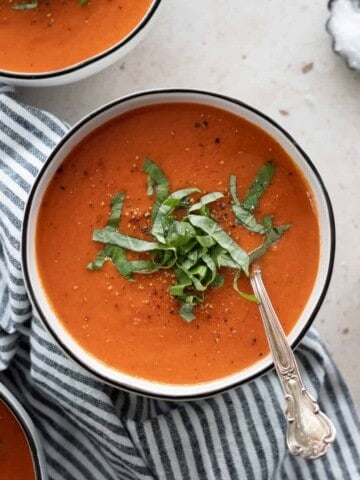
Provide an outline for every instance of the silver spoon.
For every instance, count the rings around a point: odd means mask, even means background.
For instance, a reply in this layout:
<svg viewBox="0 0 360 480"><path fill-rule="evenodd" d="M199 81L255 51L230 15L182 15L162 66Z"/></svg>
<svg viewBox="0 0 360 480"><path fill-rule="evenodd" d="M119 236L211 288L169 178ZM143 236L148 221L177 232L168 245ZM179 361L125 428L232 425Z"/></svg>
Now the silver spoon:
<svg viewBox="0 0 360 480"><path fill-rule="evenodd" d="M318 404L305 387L299 373L294 354L290 346L277 316L271 303L262 280L260 267L254 267L250 279L253 290L260 303L259 307L269 345L271 350L275 367L284 392L286 401L285 412L287 420L287 445L291 453L308 459L316 459L325 454L335 439L336 431L332 422L320 409Z"/></svg>

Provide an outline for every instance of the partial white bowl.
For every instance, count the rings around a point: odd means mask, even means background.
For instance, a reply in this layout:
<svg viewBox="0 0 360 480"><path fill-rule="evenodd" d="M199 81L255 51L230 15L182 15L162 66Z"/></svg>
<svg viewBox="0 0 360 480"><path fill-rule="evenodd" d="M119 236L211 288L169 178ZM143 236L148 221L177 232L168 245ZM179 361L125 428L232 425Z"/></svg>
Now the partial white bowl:
<svg viewBox="0 0 360 480"><path fill-rule="evenodd" d="M35 73L2 70L0 65L0 80L7 84L18 86L35 87L49 87L62 85L75 82L86 78L101 71L107 67L113 64L132 50L144 37L153 24L163 0L153 0L152 4L143 18L131 32L124 38L113 46L83 61L62 69L47 72Z"/></svg>
<svg viewBox="0 0 360 480"><path fill-rule="evenodd" d="M140 92L114 101L92 113L75 125L57 147L44 166L31 191L26 209L22 235L22 252L24 273L28 290L33 304L45 325L65 351L80 364L98 377L115 386L146 395L171 399L192 399L207 396L233 387L256 377L274 366L270 355L253 365L235 374L204 383L189 385L170 385L136 378L114 369L97 360L77 343L66 330L56 316L48 302L43 290L36 262L35 240L37 219L39 208L48 185L56 171L67 156L90 132L119 115L140 107L162 103L181 102L202 104L217 107L242 117L261 128L275 139L295 162L307 180L313 193L318 213L321 238L319 267L313 291L298 321L288 337L290 344L294 347L309 328L326 294L333 267L335 243L335 229L332 208L328 195L320 176L310 159L286 131L261 112L235 99L214 93L192 90L169 89Z"/></svg>
<svg viewBox="0 0 360 480"><path fill-rule="evenodd" d="M0 398L6 405L15 417L22 429L27 441L31 454L34 468L35 480L48 480L45 456L39 435L34 424L29 415L19 401L4 383L4 378L0 375ZM1 469L0 471L0 479L1 477Z"/></svg>
<svg viewBox="0 0 360 480"><path fill-rule="evenodd" d="M360 70L360 3L353 0L328 0L328 8L330 12L330 16L326 23L326 30L332 38L332 48L334 52L345 59L347 66L353 70Z"/></svg>

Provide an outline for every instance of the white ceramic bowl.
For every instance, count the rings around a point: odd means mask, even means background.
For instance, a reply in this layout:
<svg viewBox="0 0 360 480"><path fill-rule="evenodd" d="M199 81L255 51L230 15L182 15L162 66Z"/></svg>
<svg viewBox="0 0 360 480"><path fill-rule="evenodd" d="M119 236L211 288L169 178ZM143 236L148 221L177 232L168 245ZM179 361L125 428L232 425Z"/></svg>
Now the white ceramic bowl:
<svg viewBox="0 0 360 480"><path fill-rule="evenodd" d="M170 385L144 380L130 376L105 365L86 352L70 335L58 320L44 294L36 263L35 240L37 217L44 194L50 181L62 162L78 143L92 131L115 117L136 108L153 104L177 102L198 103L220 108L242 117L263 129L278 142L298 166L307 180L313 192L318 212L321 236L320 259L318 272L312 293L299 319L289 336L290 345L295 346L309 327L323 301L329 282L333 266L335 242L335 230L332 210L328 195L319 174L305 153L287 133L272 120L257 110L237 100L213 93L174 89L142 92L125 97L108 104L94 112L75 125L60 143L44 166L35 183L30 195L26 210L23 231L22 248L24 272L29 293L33 303L44 323L66 352L94 374L109 383L129 390L156 397L183 399L207 396L245 382L263 373L273 366L270 355L253 365L235 374L212 381L194 385Z"/></svg>
<svg viewBox="0 0 360 480"><path fill-rule="evenodd" d="M12 413L18 422L22 429L26 438L31 454L34 468L35 480L48 480L45 457L39 435L29 415L21 404L5 384L4 378L0 375L0 400L2 400ZM1 469L0 471L0 479L1 477Z"/></svg>
<svg viewBox="0 0 360 480"><path fill-rule="evenodd" d="M133 30L129 32L127 36L111 47L85 60L65 68L47 72L36 73L2 70L0 65L0 80L7 84L31 87L48 87L66 84L81 80L99 72L111 65L127 54L130 50L134 48L146 34L152 25L163 0L153 0L146 14Z"/></svg>

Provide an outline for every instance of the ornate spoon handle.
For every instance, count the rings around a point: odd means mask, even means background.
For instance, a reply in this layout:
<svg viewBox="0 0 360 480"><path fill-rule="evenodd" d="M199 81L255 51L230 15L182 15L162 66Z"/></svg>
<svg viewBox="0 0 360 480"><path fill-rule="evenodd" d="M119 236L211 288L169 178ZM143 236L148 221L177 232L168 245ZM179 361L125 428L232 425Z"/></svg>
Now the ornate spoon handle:
<svg viewBox="0 0 360 480"><path fill-rule="evenodd" d="M285 411L288 423L287 432L287 444L291 453L309 459L315 459L325 454L335 438L336 431L334 426L330 420L320 409L316 401L305 388L300 375L292 349L288 343L284 332L268 296L262 280L260 268L255 268L250 278L253 290L260 302L259 307L277 373L285 395L286 404Z"/></svg>

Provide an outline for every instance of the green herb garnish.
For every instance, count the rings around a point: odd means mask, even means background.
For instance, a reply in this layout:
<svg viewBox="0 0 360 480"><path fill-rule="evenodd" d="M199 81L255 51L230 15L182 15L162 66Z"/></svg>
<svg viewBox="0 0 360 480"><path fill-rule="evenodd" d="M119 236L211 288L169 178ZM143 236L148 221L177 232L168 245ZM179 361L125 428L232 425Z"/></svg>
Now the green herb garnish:
<svg viewBox="0 0 360 480"><path fill-rule="evenodd" d="M38 0L33 0L33 1L26 3L22 3L12 6L12 9L17 10L29 10L37 8L39 3ZM90 1L88 0L77 0L79 4L79 5L83 6L87 4Z"/></svg>
<svg viewBox="0 0 360 480"><path fill-rule="evenodd" d="M290 228L291 224L280 226L273 226L272 220L272 216L264 216L260 223L257 221L253 213L258 206L261 197L267 188L275 172L275 167L271 161L267 161L259 171L246 194L243 202L240 202L237 193L236 178L233 174L230 178L229 190L233 200L232 208L237 222L243 226L249 231L265 235L265 239L262 245L249 254L251 264L261 258L271 246L279 240L284 232Z"/></svg>
<svg viewBox="0 0 360 480"><path fill-rule="evenodd" d="M271 246L279 240L284 232L290 228L291 224L279 226L272 226L266 235L265 239L262 245L256 249L249 253L251 264L261 258Z"/></svg>
<svg viewBox="0 0 360 480"><path fill-rule="evenodd" d="M155 190L155 201L152 210L152 219L154 220L160 206L163 202L169 195L169 183L166 177L162 171L153 161L146 157L143 167L144 172L148 174L148 183L147 194L151 196Z"/></svg>
<svg viewBox="0 0 360 480"><path fill-rule="evenodd" d="M35 0L28 3L17 4L13 6L12 5L12 9L17 10L29 10L34 9L38 7L38 0Z"/></svg>
<svg viewBox="0 0 360 480"><path fill-rule="evenodd" d="M239 290L238 285L238 281L241 274L241 272L239 269L234 276L233 285L234 290L244 299L258 304L259 303L260 303L258 298L253 294L249 294Z"/></svg>
<svg viewBox="0 0 360 480"><path fill-rule="evenodd" d="M271 217L266 217L262 221L261 223L258 223L253 213L258 206L261 197L267 188L275 172L275 168L272 162L268 160L259 171L246 194L243 202L239 201L236 190L236 178L233 174L230 178L230 183L229 188L233 201L232 209L238 223L242 225L250 231L257 233L263 234L267 233L269 224L269 218L271 223Z"/></svg>
<svg viewBox="0 0 360 480"><path fill-rule="evenodd" d="M169 292L180 304L179 313L185 321L189 322L196 318L193 309L204 301L205 293L209 287L218 288L222 286L224 280L220 269L227 268L234 270L233 288L246 300L258 302L254 295L241 292L237 285L239 277L243 272L248 277L250 264L262 257L291 225L273 226L271 216L264 217L260 223L254 218L254 212L275 171L274 165L269 161L261 168L246 194L243 202L239 201L236 189L236 177L231 175L229 188L233 201L232 207L236 221L249 230L264 235L264 241L258 248L249 253L240 247L212 216L210 205L224 196L221 192L213 192L201 196L195 201L194 197L202 193L198 188L187 188L170 192L169 182L161 168L150 159L145 159L143 169L148 177L147 194L155 196L151 214L151 230L152 240L145 240L119 232L119 226L125 193L117 193L112 199L109 219L105 228L93 230L93 240L105 244L94 260L86 266L90 270L100 270L106 260L111 260L119 273L128 280L133 280L134 273L149 274L164 269L172 269L177 282L169 288ZM145 260L127 260L127 252L136 252L149 255Z"/></svg>

